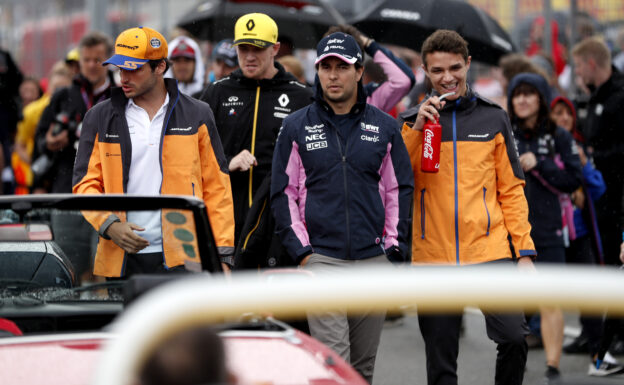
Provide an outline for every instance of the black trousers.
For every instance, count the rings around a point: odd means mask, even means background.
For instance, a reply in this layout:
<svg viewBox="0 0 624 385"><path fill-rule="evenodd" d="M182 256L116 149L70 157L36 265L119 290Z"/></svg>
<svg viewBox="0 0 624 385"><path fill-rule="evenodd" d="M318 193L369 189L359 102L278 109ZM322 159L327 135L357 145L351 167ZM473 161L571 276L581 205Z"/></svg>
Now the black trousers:
<svg viewBox="0 0 624 385"><path fill-rule="evenodd" d="M425 341L426 348L428 385L458 385L457 368L457 361L459 346L460 329L462 321L462 315L448 315L419 315L419 323L422 335ZM528 328L523 314L485 314L487 336L496 343L498 352L496 362L495 385L522 385L528 349L525 337L528 333Z"/></svg>

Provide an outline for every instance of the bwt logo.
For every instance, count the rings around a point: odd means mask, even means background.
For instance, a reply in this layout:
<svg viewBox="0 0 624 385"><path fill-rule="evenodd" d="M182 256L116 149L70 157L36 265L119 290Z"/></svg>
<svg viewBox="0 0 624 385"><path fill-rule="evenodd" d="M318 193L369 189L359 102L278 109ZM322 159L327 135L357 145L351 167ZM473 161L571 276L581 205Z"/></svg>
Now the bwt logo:
<svg viewBox="0 0 624 385"><path fill-rule="evenodd" d="M370 124L366 124L362 122L361 125L361 129L368 132L377 133L378 135L379 131L379 126L372 125Z"/></svg>
<svg viewBox="0 0 624 385"><path fill-rule="evenodd" d="M433 153L432 140L434 136L434 134L433 130L429 129L425 129L424 134L425 132L423 147L424 145L423 153L423 157L427 159L433 160Z"/></svg>

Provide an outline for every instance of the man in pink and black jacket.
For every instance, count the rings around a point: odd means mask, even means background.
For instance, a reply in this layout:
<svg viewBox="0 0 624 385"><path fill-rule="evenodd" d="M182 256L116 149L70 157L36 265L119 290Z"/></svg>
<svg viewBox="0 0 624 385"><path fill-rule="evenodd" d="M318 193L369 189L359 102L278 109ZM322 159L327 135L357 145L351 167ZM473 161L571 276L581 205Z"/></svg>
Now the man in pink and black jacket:
<svg viewBox="0 0 624 385"><path fill-rule="evenodd" d="M317 47L316 101L285 118L277 142L272 164L271 203L279 236L292 258L301 266L318 274L339 274L343 269L363 265L405 261L410 220L410 207L413 185L410 161L397 124L389 115L366 103L361 81L363 69L361 52L354 38L340 31L321 39ZM371 383L376 353L384 318L383 314L351 315L344 311L308 316L311 334L337 352Z"/></svg>

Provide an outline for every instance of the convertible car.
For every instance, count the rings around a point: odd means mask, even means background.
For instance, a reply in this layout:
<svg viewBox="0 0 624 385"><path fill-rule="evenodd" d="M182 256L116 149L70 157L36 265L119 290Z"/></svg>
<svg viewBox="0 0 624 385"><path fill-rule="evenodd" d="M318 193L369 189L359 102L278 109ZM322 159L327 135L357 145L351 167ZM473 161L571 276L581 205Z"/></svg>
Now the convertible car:
<svg viewBox="0 0 624 385"><path fill-rule="evenodd" d="M147 290L165 281L192 278L201 281L223 280L204 202L190 197L84 196L67 195L34 195L14 197L0 197L0 371L3 384L85 384L97 381L96 368L102 359L103 349L121 337L111 326ZM223 339L228 353L228 365L241 384L366 384L363 379L337 355L316 340L284 323L257 312L242 311L233 316L221 317L214 327ZM184 254L188 274L157 276L138 276L127 281L105 280L92 274L93 260L98 243L98 234L84 218L94 215L130 211L160 211L164 220L174 225L172 233L180 252ZM261 280L271 280L275 278L256 274ZM212 301L209 296L202 301Z"/></svg>

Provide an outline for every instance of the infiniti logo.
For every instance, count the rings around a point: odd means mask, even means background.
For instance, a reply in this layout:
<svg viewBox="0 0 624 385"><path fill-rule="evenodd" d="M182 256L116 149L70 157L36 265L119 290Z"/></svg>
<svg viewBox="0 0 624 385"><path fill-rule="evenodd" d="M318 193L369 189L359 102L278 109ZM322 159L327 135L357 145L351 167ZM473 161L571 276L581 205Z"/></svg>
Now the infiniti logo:
<svg viewBox="0 0 624 385"><path fill-rule="evenodd" d="M238 97L236 96L230 96L228 99L229 102L234 102L238 101Z"/></svg>

